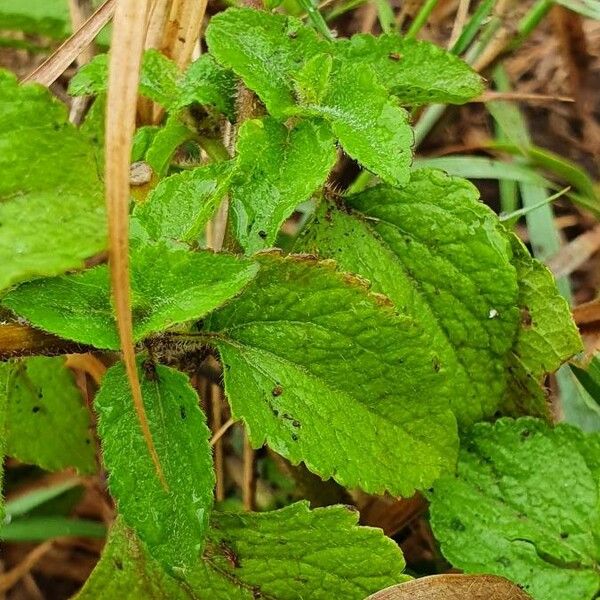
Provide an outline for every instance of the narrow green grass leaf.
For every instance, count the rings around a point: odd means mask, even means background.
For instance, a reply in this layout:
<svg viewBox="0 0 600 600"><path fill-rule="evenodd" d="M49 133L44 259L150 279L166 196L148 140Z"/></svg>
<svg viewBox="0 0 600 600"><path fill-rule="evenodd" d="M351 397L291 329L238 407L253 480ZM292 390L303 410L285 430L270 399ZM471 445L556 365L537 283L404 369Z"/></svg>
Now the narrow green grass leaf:
<svg viewBox="0 0 600 600"><path fill-rule="evenodd" d="M74 537L105 538L106 528L104 524L94 521L55 516L44 516L42 517L33 517L21 518L0 526L0 540L7 542L40 542L55 538Z"/></svg>

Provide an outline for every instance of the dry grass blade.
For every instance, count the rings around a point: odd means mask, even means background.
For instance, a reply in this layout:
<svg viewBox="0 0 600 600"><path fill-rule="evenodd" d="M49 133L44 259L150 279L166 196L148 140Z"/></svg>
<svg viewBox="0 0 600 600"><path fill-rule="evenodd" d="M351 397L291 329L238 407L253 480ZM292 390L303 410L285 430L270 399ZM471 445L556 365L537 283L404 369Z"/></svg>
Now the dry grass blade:
<svg viewBox="0 0 600 600"><path fill-rule="evenodd" d="M387 588L368 597L367 600L530 600L530 596L518 587L506 579L491 575L444 574L425 577Z"/></svg>
<svg viewBox="0 0 600 600"><path fill-rule="evenodd" d="M176 62L179 67L183 69L190 61L194 47L199 35L207 4L207 0L173 0L163 40L162 48L165 53Z"/></svg>
<svg viewBox="0 0 600 600"><path fill-rule="evenodd" d="M579 268L594 254L600 249L600 226L597 226L592 229L584 233L571 241L560 249L557 254L552 257L547 261L547 265L557 278L569 275Z"/></svg>
<svg viewBox="0 0 600 600"><path fill-rule="evenodd" d="M565 96L557 96L533 93L511 92L499 92L488 90L478 97L470 101L473 102L483 102L483 103L500 100L519 101L542 102L574 102L573 98Z"/></svg>
<svg viewBox="0 0 600 600"><path fill-rule="evenodd" d="M0 575L0 593L4 593L10 589L22 578L27 575L39 560L52 548L53 543L52 541L48 541L33 549L19 564L5 574Z"/></svg>
<svg viewBox="0 0 600 600"><path fill-rule="evenodd" d="M111 283L123 358L130 384L135 408L146 444L160 480L166 490L167 486L153 441L144 406L136 363L132 327L131 297L129 279L128 225L130 192L129 183L131 146L135 127L137 95L142 52L144 44L146 19L148 12L149 0L119 0L115 14L109 73L106 125L105 170L107 211L109 224L109 258L111 273Z"/></svg>
<svg viewBox="0 0 600 600"><path fill-rule="evenodd" d="M67 68L92 42L101 29L109 22L115 11L117 0L107 0L87 21L50 56L36 69L24 78L23 82L35 82L49 87Z"/></svg>

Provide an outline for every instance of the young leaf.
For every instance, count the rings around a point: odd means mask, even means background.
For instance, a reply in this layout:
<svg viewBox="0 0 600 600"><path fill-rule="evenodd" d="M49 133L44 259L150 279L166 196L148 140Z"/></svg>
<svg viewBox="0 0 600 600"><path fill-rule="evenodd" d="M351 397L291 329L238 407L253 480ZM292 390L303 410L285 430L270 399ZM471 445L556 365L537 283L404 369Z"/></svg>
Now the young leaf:
<svg viewBox="0 0 600 600"><path fill-rule="evenodd" d="M3 173L0 183L0 221L2 228L0 239L0 290L24 280L39 276L53 275L82 266L85 259L106 248L106 226L102 186L98 176L98 166L94 148L86 137L69 124L65 107L51 96L49 91L37 85L19 86L14 75L0 70L0 169Z"/></svg>
<svg viewBox="0 0 600 600"><path fill-rule="evenodd" d="M298 503L274 512L237 514L213 513L204 558L180 583L167 576L161 568L148 554L133 532L118 520L113 527L102 559L76 600L101 600L112 598L135 600L141 597L150 598L232 600L250 600L260 598L328 600L335 597L360 600L381 587L407 579L403 572L404 562L399 548L378 530L356 526L358 516L340 505L310 511L306 503ZM115 571L115 564L124 567Z"/></svg>
<svg viewBox="0 0 600 600"><path fill-rule="evenodd" d="M408 115L395 98L390 97L385 87L378 82L371 68L365 65L335 62L327 92L320 103L301 106L296 109L296 113L322 117L330 123L333 131L346 153L388 183L401 186L408 182L412 155L413 133L408 122Z"/></svg>
<svg viewBox="0 0 600 600"><path fill-rule="evenodd" d="M336 41L336 55L354 65L363 65L374 71L380 84L399 98L401 103L414 105L432 103L445 103L462 104L481 94L484 89L482 78L462 60L430 42L406 39L397 34L386 34L375 37L369 34L358 34L347 40Z"/></svg>
<svg viewBox="0 0 600 600"><path fill-rule="evenodd" d="M37 465L49 471L57 471L74 466L80 473L88 474L96 471L95 454L90 427L89 413L83 404L83 400L70 371L66 368L64 358L33 357L10 365L6 390L6 454L26 463Z"/></svg>
<svg viewBox="0 0 600 600"><path fill-rule="evenodd" d="M543 383L546 375L555 371L566 361L582 349L582 343L567 302L561 295L552 274L542 263L531 257L521 241L511 233L510 238L514 253L513 263L516 267L519 284L519 293L518 304L520 311L520 325L510 354L509 384L504 401L505 411L534 414L546 416L547 410Z"/></svg>
<svg viewBox="0 0 600 600"><path fill-rule="evenodd" d="M163 366L154 366L138 369L144 403L153 439L168 489L163 488L145 444L133 405L130 388L123 364L118 364L107 371L94 404L99 414L98 432L101 438L104 462L109 472L109 487L118 504L119 513L147 545L152 555L168 569L185 570L193 567L198 559L203 545L213 500L214 475L209 440L210 433L198 404L198 398L184 374Z"/></svg>
<svg viewBox="0 0 600 600"><path fill-rule="evenodd" d="M267 13L249 8L233 8L217 14L211 19L205 35L210 52L221 64L235 72L251 90L255 91L266 106L270 114L277 118L282 118L289 114L296 102L292 77L303 65L305 61L318 54L332 51L332 44L319 38L315 31L307 27L298 19L278 14Z"/></svg>
<svg viewBox="0 0 600 600"><path fill-rule="evenodd" d="M203 54L190 65L178 83L179 88L177 100L170 110L174 110L197 103L203 105L213 106L233 122L235 115L235 98L237 90L237 82L232 72L220 66L213 57L207 54Z"/></svg>
<svg viewBox="0 0 600 600"><path fill-rule="evenodd" d="M156 50L150 49L144 53L141 66L139 87L140 94L167 108L176 103L179 96L178 81L181 75L175 63ZM108 54L100 54L81 67L71 80L69 84L69 93L74 96L89 95L97 95L106 92L108 87L108 68L109 58Z"/></svg>
<svg viewBox="0 0 600 600"><path fill-rule="evenodd" d="M203 229L218 207L228 189L231 176L231 163L212 163L211 164L175 174L160 181L144 202L136 206L132 216L139 222L153 240L176 240L190 243L197 242L203 233Z"/></svg>
<svg viewBox="0 0 600 600"><path fill-rule="evenodd" d="M351 211L324 206L300 243L301 250L338 260L343 269L357 273L372 282L374 290L387 295L399 311L410 314L429 335L429 347L434 350L437 368L453 379L452 407L461 424L469 424L493 414L500 404L507 385L506 362L518 324L517 295L517 275L511 263L511 249L501 225L491 210L479 202L477 189L465 180L450 177L439 171L423 170L413 173L409 184L401 190L385 186L378 186L344 199Z"/></svg>
<svg viewBox="0 0 600 600"><path fill-rule="evenodd" d="M195 103L212 106L232 120L234 114L235 80L233 73L217 64L213 57L204 54L191 64L187 70L182 74L175 63L156 50L147 50L143 58L140 76L140 94L156 102L168 110L173 112ZM75 96L100 94L106 92L108 79L108 55L102 53L80 68L69 83L69 93Z"/></svg>
<svg viewBox="0 0 600 600"><path fill-rule="evenodd" d="M171 160L177 149L185 142L194 138L195 132L182 122L178 115L174 114L169 116L164 126L154 135L146 153L145 160L157 175L162 178L166 175L170 165Z"/></svg>
<svg viewBox="0 0 600 600"><path fill-rule="evenodd" d="M208 251L192 252L183 248L171 247L163 243L137 245L131 249L131 271L132 309L134 321L134 341L139 341L149 335L190 320L201 318L241 291L257 272L257 264L225 254L215 254ZM109 276L106 264L75 274L33 281L22 285L5 296L3 304L38 327L62 337L101 348L118 350L119 344L109 292Z"/></svg>
<svg viewBox="0 0 600 600"><path fill-rule="evenodd" d="M431 495L431 524L445 556L456 567L470 573L490 573L504 576L517 583L536 600L592 600L600 589L598 538L600 518L598 507L600 468L600 435L586 436L574 427L562 425L552 428L543 421L530 418L515 420L504 418L492 424L477 424L464 441L460 454L457 476L445 476L437 482Z"/></svg>
<svg viewBox="0 0 600 600"><path fill-rule="evenodd" d="M330 130L324 123L303 121L290 130L284 125L268 117L263 119L246 121L239 130L237 145L238 158L231 186L231 213L237 238L248 253L273 245L280 227L298 205L311 197L312 193L324 183L336 159L334 140Z"/></svg>
<svg viewBox="0 0 600 600"><path fill-rule="evenodd" d="M324 478L332 477L347 487L359 486L367 491L410 495L415 488L424 489L454 462L457 427L448 405L451 382L436 367L435 355L430 349L429 340L410 318L396 315L385 298L369 295L359 279L337 272L332 262L318 263L305 257L280 258L274 255L263 255L258 258L261 268L257 277L240 297L214 313L206 323L209 342L216 344L224 365L225 386L234 416L246 422L254 448L266 444L296 464L303 460L308 468Z"/></svg>

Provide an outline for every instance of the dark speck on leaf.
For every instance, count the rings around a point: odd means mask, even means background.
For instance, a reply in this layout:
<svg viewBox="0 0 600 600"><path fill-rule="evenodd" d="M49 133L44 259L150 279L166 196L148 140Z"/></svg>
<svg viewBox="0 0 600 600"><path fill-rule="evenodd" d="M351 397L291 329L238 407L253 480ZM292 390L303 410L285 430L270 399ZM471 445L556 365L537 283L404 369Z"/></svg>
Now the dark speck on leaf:
<svg viewBox="0 0 600 600"><path fill-rule="evenodd" d="M186 412L185 408L184 406L180 406L180 413L181 419L185 420L187 415Z"/></svg>
<svg viewBox="0 0 600 600"><path fill-rule="evenodd" d="M262 230L259 230L258 233L259 237L263 239L266 239L267 235L266 231Z"/></svg>
<svg viewBox="0 0 600 600"><path fill-rule="evenodd" d="M277 397L282 395L284 390L283 391L283 387L279 385L276 385L271 392L273 397Z"/></svg>
<svg viewBox="0 0 600 600"><path fill-rule="evenodd" d="M569 537L569 533L567 532L561 532L560 535L561 539L567 539Z"/></svg>
<svg viewBox="0 0 600 600"><path fill-rule="evenodd" d="M33 406L32 408L32 412L35 413L39 412L40 411L40 407L38 406Z"/></svg>
<svg viewBox="0 0 600 600"><path fill-rule="evenodd" d="M297 441L298 439L298 435L294 433L292 433L291 437L293 441Z"/></svg>
<svg viewBox="0 0 600 600"><path fill-rule="evenodd" d="M152 381L157 381L158 377L156 369L156 366L152 360L145 360L142 365L145 376L147 380Z"/></svg>
<svg viewBox="0 0 600 600"><path fill-rule="evenodd" d="M301 427L301 423L297 420L293 420L292 423L293 427L299 428Z"/></svg>
<svg viewBox="0 0 600 600"><path fill-rule="evenodd" d="M523 430L521 433L521 438L524 439L525 439L529 437L531 433L529 430Z"/></svg>
<svg viewBox="0 0 600 600"><path fill-rule="evenodd" d="M394 61L398 61L402 59L402 55L400 53L396 52L392 52L388 55L389 57L389 59Z"/></svg>
<svg viewBox="0 0 600 600"><path fill-rule="evenodd" d="M117 559L117 560L114 561L115 568L120 571L123 570L123 565L122 561Z"/></svg>

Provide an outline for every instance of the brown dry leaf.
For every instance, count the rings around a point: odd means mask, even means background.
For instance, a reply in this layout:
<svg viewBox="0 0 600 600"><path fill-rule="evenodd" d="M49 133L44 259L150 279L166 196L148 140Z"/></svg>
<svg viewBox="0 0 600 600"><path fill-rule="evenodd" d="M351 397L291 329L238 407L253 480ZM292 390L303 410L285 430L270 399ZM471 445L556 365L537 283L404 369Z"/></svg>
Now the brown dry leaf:
<svg viewBox="0 0 600 600"><path fill-rule="evenodd" d="M370 596L365 600L531 600L529 596L517 586L506 579L497 576L487 575L444 574L426 577L414 580L384 589Z"/></svg>
<svg viewBox="0 0 600 600"><path fill-rule="evenodd" d="M547 265L557 278L569 275L578 269L595 253L600 249L600 225L599 225L575 238L565 245L553 256L547 261Z"/></svg>
<svg viewBox="0 0 600 600"><path fill-rule="evenodd" d="M166 490L167 486L153 441L143 402L136 364L132 327L131 297L129 272L128 229L130 189L130 162L131 148L135 125L139 77L146 30L149 0L119 0L115 13L109 70L106 123L105 166L106 196L109 236L109 259L111 274L111 284L123 359L130 384L135 408L146 444L160 480Z"/></svg>
<svg viewBox="0 0 600 600"><path fill-rule="evenodd" d="M77 343L64 340L53 335L21 323L0 323L0 360L5 360L13 358L37 355L41 354L48 356L60 355L71 352L85 352L87 347Z"/></svg>
<svg viewBox="0 0 600 600"><path fill-rule="evenodd" d="M89 47L99 32L111 20L118 0L106 0L87 21L36 69L24 78L23 82L35 82L49 87L67 68L73 62L78 58L83 51Z"/></svg>

